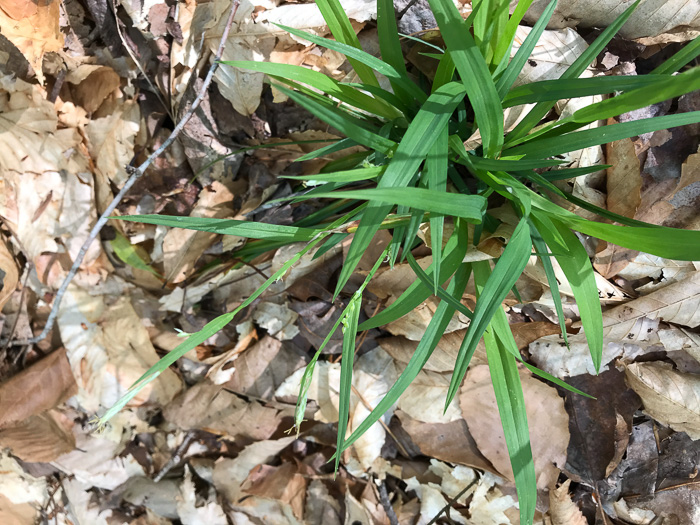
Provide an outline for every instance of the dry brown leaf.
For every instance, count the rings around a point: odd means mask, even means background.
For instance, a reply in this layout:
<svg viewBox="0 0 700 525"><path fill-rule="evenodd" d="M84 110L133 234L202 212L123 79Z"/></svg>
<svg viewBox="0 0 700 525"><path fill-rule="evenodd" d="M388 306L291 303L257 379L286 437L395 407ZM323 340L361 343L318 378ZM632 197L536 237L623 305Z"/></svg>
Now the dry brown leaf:
<svg viewBox="0 0 700 525"><path fill-rule="evenodd" d="M625 368L627 380L630 386L642 399L645 410L649 415L661 423L670 427L679 432L685 432L693 439L700 439L700 377L690 374L684 374L668 368L659 363L633 363Z"/></svg>
<svg viewBox="0 0 700 525"><path fill-rule="evenodd" d="M79 389L77 398L82 408L89 412L96 412L101 408L109 408L122 395L152 366L159 360L142 321L134 309L128 296L99 295L93 294L71 283L60 306L57 322L61 337L68 351L68 358ZM132 399L129 406L139 406L147 402L161 404L169 402L182 388L182 380L170 369L166 369ZM112 285L118 288L119 282L108 281Z"/></svg>
<svg viewBox="0 0 700 525"><path fill-rule="evenodd" d="M399 399L397 407L413 418L426 423L448 423L462 418L457 400L453 400L445 411L434 408L444 405L452 374L445 374L421 370L416 377L408 386Z"/></svg>
<svg viewBox="0 0 700 525"><path fill-rule="evenodd" d="M466 330L459 330L454 332L443 335L425 365L424 370L435 372L449 372L453 370L460 346ZM388 353L392 356L399 366L404 367L411 359L418 345L418 341L412 341L400 336L378 339L378 344ZM471 361L471 365L486 364L486 356L483 341L479 341L475 353Z"/></svg>
<svg viewBox="0 0 700 525"><path fill-rule="evenodd" d="M227 525L228 523L226 516L222 508L216 500L216 496L212 494L208 500L201 502L195 491L195 486L189 467L185 465L185 476L181 484L179 497L177 499L177 513L183 525L198 525L202 524L211 525Z"/></svg>
<svg viewBox="0 0 700 525"><path fill-rule="evenodd" d="M119 93L121 82L119 75L111 67L88 64L81 64L75 69L69 72L66 76L66 81L74 86L71 92L74 103L82 107L90 114L96 112L107 98L114 93Z"/></svg>
<svg viewBox="0 0 700 525"><path fill-rule="evenodd" d="M201 255L217 238L216 234L179 228L173 228L168 231L163 241L164 265L166 280L173 283L179 283L186 279L194 270L194 265ZM203 189L195 206L190 215L192 217L221 218L233 218L233 212L232 207L234 195L221 183L214 181L211 186Z"/></svg>
<svg viewBox="0 0 700 525"><path fill-rule="evenodd" d="M235 437L240 435L247 436L255 440L264 440L273 435L285 415L289 416L294 412L291 406L286 412L265 406L256 401L248 401L225 390L220 386L202 382L190 388L172 401L162 412L166 420L182 429L202 429L213 433Z"/></svg>
<svg viewBox="0 0 700 525"><path fill-rule="evenodd" d="M269 336L265 336L262 340L246 350L234 361L235 369L230 380L225 383L225 387L230 390L263 399L269 399L284 380L297 370L304 366L304 361L300 355L292 352L289 348L283 345L280 341Z"/></svg>
<svg viewBox="0 0 700 525"><path fill-rule="evenodd" d="M613 165L607 169L607 209L612 212L633 219L641 201L641 191L642 181L640 171L640 163L635 152L634 144L631 139L625 139L612 142L606 145L606 162Z"/></svg>
<svg viewBox="0 0 700 525"><path fill-rule="evenodd" d="M35 525L38 517L38 510L32 505L28 503L15 504L2 494L0 494L0 522L6 525Z"/></svg>
<svg viewBox="0 0 700 525"><path fill-rule="evenodd" d="M694 0L652 0L641 3L618 33L624 38L629 39L649 37L671 32L676 28L685 30L692 29L700 29L700 5ZM616 0L560 0L547 27L553 28L582 26L583 27L607 27L629 7L629 3ZM549 3L547 0L535 0L523 20L533 23L537 21Z"/></svg>
<svg viewBox="0 0 700 525"><path fill-rule="evenodd" d="M521 350L525 348L531 343L542 337L561 333L560 326L553 323L536 321L537 322L522 322L514 323L510 325L517 347Z"/></svg>
<svg viewBox="0 0 700 525"><path fill-rule="evenodd" d="M566 480L560 487L551 489L549 492L550 514L552 519L552 525L587 525L588 523L580 508L573 502L569 493L569 488L571 480Z"/></svg>
<svg viewBox="0 0 700 525"><path fill-rule="evenodd" d="M424 423L411 417L401 410L397 410L396 414L400 421L402 427L410 437L423 455L450 463L462 465L498 473L491 464L480 452L463 419L444 424L440 423Z"/></svg>
<svg viewBox="0 0 700 525"><path fill-rule="evenodd" d="M30 416L25 420L11 427L0 430L0 446L9 448L14 456L28 462L49 462L61 455L72 451L76 445L74 436L66 425L67 421L59 414L53 411L38 415Z"/></svg>
<svg viewBox="0 0 700 525"><path fill-rule="evenodd" d="M38 9L37 2L30 0L0 0L0 8L12 18L16 20L20 20L28 17L36 13Z"/></svg>
<svg viewBox="0 0 700 525"><path fill-rule="evenodd" d="M555 389L536 379L528 371L520 370L520 375L524 396L538 487L544 489L556 481L559 473L557 466L563 467L566 460L566 453L569 440L569 418L564 406L564 402ZM488 367L484 364L469 370L460 391L459 398L464 418L481 452L503 476L513 481L513 475Z"/></svg>
<svg viewBox="0 0 700 525"><path fill-rule="evenodd" d="M70 365L66 357L66 349L62 348L53 352L44 358L0 385L0 428L7 427L52 408L66 400L77 392L77 386L72 374Z"/></svg>
<svg viewBox="0 0 700 525"><path fill-rule="evenodd" d="M614 455L607 467L606 466L605 477L609 477L618 466L622 460L627 450L630 439L630 432L628 423L620 413L616 412L616 422L614 436Z"/></svg>
<svg viewBox="0 0 700 525"><path fill-rule="evenodd" d="M15 7L8 14L5 9L0 10L0 27L3 36L15 45L25 57L33 68L39 82L43 85L44 79L42 68L42 61L45 53L62 51L64 38L59 26L60 6L61 2L57 0L48 0L44 2L37 2L34 8L26 10L15 2ZM26 5L27 1L21 3ZM18 16L22 18L14 18Z"/></svg>
<svg viewBox="0 0 700 525"><path fill-rule="evenodd" d="M695 272L687 278L679 282L667 286L648 295L629 302L606 311L603 318L604 336L611 339L621 340L631 333L635 325L640 318L656 319L693 328L700 326L700 272Z"/></svg>
<svg viewBox="0 0 700 525"><path fill-rule="evenodd" d="M126 101L117 108L111 115L89 121L86 127L86 132L88 139L88 149L96 168L104 178L121 188L128 176L124 168L129 164L134 155L134 140L140 126L140 111L138 105L133 101Z"/></svg>
<svg viewBox="0 0 700 525"><path fill-rule="evenodd" d="M298 466L293 463L287 462L277 467L265 465L260 465L251 470L242 488L245 493L259 498L275 500L290 506L296 518L302 521L304 508L304 497L307 483L305 476L300 473Z"/></svg>
<svg viewBox="0 0 700 525"><path fill-rule="evenodd" d="M17 266L11 252L8 248L4 238L0 238L0 312L8 300L17 287L19 276Z"/></svg>

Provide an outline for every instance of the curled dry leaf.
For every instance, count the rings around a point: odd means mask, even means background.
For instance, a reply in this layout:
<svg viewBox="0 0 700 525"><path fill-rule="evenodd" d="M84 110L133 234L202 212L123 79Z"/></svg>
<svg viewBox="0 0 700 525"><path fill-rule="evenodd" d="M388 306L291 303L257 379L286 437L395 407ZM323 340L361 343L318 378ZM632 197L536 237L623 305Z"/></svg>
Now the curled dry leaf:
<svg viewBox="0 0 700 525"><path fill-rule="evenodd" d="M17 287L19 276L17 266L11 252L8 248L4 238L0 238L0 312L8 300Z"/></svg>
<svg viewBox="0 0 700 525"><path fill-rule="evenodd" d="M564 467L569 439L569 417L564 406L564 400L560 398L555 389L536 379L528 371L520 370L520 377L524 394L527 417L530 427L530 436L538 487L543 489L550 486L558 478L559 470L555 465ZM481 452L502 475L512 480L513 475L488 367L484 364L469 370L465 381L460 390L459 398L464 418Z"/></svg>
<svg viewBox="0 0 700 525"><path fill-rule="evenodd" d="M627 380L630 385L642 399L645 410L651 417L679 432L685 432L693 439L700 439L700 377L693 375L680 373L666 367L659 363L634 363L625 368Z"/></svg>
<svg viewBox="0 0 700 525"><path fill-rule="evenodd" d="M573 502L569 493L569 487L571 480L567 480L560 487L551 489L549 493L550 513L552 520L552 525L587 525L588 523L580 508Z"/></svg>

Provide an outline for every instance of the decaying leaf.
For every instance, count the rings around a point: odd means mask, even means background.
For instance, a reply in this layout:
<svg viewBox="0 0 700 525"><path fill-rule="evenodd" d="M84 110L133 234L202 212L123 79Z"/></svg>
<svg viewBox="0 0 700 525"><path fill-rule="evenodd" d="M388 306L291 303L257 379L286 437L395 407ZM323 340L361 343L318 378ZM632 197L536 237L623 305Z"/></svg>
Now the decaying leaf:
<svg viewBox="0 0 700 525"><path fill-rule="evenodd" d="M692 0L653 0L640 4L620 31L620 35L627 39L650 37L679 30L700 30L700 7ZM614 0L605 1L589 0L563 0L558 3L548 27L556 28L581 26L586 27L607 27L629 7L628 3ZM548 4L548 0L535 0L525 16L524 20L530 23L536 22Z"/></svg>
<svg viewBox="0 0 700 525"><path fill-rule="evenodd" d="M267 439L274 434L285 414L277 409L265 406L254 400L248 401L225 390L220 386L204 382L192 387L173 400L164 410L163 414L166 420L184 429L198 428L214 433L235 437L239 435L247 436L256 440ZM294 409L290 407L287 415L291 415Z"/></svg>
<svg viewBox="0 0 700 525"><path fill-rule="evenodd" d="M645 410L651 417L677 431L685 432L693 439L700 439L700 378L694 375L680 373L666 367L659 363L633 363L625 368L627 379L630 385L642 399Z"/></svg>
<svg viewBox="0 0 700 525"><path fill-rule="evenodd" d="M569 488L571 480L567 480L560 487L551 489L549 493L550 512L552 520L552 525L587 525L588 521L579 508L571 499L569 492Z"/></svg>
<svg viewBox="0 0 700 525"><path fill-rule="evenodd" d="M566 460L566 452L569 441L569 418L564 407L564 400L560 398L555 389L536 379L529 372L520 370L520 374L530 431L530 436L538 487L545 488L555 481L559 472L555 465L563 467ZM464 418L481 452L503 476L512 479L512 469L506 446L505 440L491 381L488 366L480 365L469 370L459 395L460 404Z"/></svg>
<svg viewBox="0 0 700 525"><path fill-rule="evenodd" d="M7 2L8 9L0 9L0 27L3 36L12 42L22 53L30 63L39 81L43 84L42 60L45 53L61 51L63 49L64 37L59 27L60 2L56 0L48 0L44 2L35 2L32 7L32 2L23 1L19 2Z"/></svg>
<svg viewBox="0 0 700 525"><path fill-rule="evenodd" d="M6 244L4 239L0 238L0 273L0 300L0 312L8 300L17 287L19 276L17 266L11 253Z"/></svg>
<svg viewBox="0 0 700 525"><path fill-rule="evenodd" d="M641 201L641 193L642 180L640 172L640 163L635 152L634 143L629 139L617 140L606 145L606 162L613 166L607 169L607 210L633 219Z"/></svg>
<svg viewBox="0 0 700 525"><path fill-rule="evenodd" d="M31 416L25 420L7 428L0 430L0 446L10 449L13 455L25 461L32 462L49 462L61 455L71 451L75 448L76 442L66 418L56 411L49 412Z"/></svg>
<svg viewBox="0 0 700 525"><path fill-rule="evenodd" d="M50 409L66 400L77 392L77 387L64 349L59 349L13 377L0 386L0 428L5 428L28 419Z"/></svg>

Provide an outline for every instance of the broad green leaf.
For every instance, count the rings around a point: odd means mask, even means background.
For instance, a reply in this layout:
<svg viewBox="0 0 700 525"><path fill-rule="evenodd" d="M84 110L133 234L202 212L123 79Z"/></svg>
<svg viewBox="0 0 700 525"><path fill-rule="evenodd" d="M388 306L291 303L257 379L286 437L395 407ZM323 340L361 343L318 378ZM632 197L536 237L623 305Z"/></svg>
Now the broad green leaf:
<svg viewBox="0 0 700 525"><path fill-rule="evenodd" d="M440 28L442 36L453 60L462 82L466 88L469 100L474 110L481 134L486 156L495 158L503 145L503 111L496 88L487 65L468 29L452 0L428 0Z"/></svg>
<svg viewBox="0 0 700 525"><path fill-rule="evenodd" d="M433 284L425 271L420 266L411 253L407 253L407 260L409 265L425 287L433 293L433 295L446 302L457 311L458 311L471 320L473 317L473 313L459 301L445 292L443 288L439 286L435 290Z"/></svg>
<svg viewBox="0 0 700 525"><path fill-rule="evenodd" d="M290 226L278 225L229 219L223 219L158 215L153 215L138 215L116 216L110 218L120 220L188 229L255 239L281 240L288 242L309 241L322 230Z"/></svg>
<svg viewBox="0 0 700 525"><path fill-rule="evenodd" d="M496 336L492 327L488 327L484 333L484 340L490 373L506 443L513 470L518 498L521 523L529 525L533 523L537 494L537 486L524 398L516 361L502 346Z"/></svg>
<svg viewBox="0 0 700 525"><path fill-rule="evenodd" d="M685 44L685 46L662 64L649 73L655 75L671 74L679 70L684 66L700 55L700 37L697 37L693 40Z"/></svg>
<svg viewBox="0 0 700 525"><path fill-rule="evenodd" d="M481 157L467 153L467 156L461 155L460 157L467 165L478 169L492 171L516 171L536 169L561 165L564 161L556 159L522 159L518 160L504 159L490 159Z"/></svg>
<svg viewBox="0 0 700 525"><path fill-rule="evenodd" d="M358 145L358 143L349 138L344 138L333 143L308 153L294 160L294 162L300 162L317 158L318 157L327 155Z"/></svg>
<svg viewBox="0 0 700 525"><path fill-rule="evenodd" d="M306 84L341 101L355 107L390 120L400 115L398 111L386 104L345 84L340 83L322 73L300 66L290 64L249 61L230 61L222 63L235 67L261 72L276 78L285 78Z"/></svg>
<svg viewBox="0 0 700 525"><path fill-rule="evenodd" d="M551 182L561 180L569 179L603 170L613 166L610 165L595 165L591 166L578 168L568 168L551 170L543 173L542 177Z"/></svg>
<svg viewBox="0 0 700 525"><path fill-rule="evenodd" d="M536 226L538 232L554 253L563 255L555 255L573 291L576 301L591 355L596 371L600 369L603 347L603 329L602 312L598 290L592 265L585 249L574 233L557 221L546 217L541 214L533 214L532 219ZM558 232L560 238L550 233L554 231ZM559 238L564 239L562 243Z"/></svg>
<svg viewBox="0 0 700 525"><path fill-rule="evenodd" d="M399 85L408 93L420 102L424 102L427 96L419 87L389 64L355 47L321 37L280 24L274 24L282 29L292 34L321 46L343 54L358 63L362 63L371 69L382 74ZM370 84L372 83L363 78L363 82Z"/></svg>
<svg viewBox="0 0 700 525"><path fill-rule="evenodd" d="M443 193L447 193L448 152L449 154L448 133L448 129L444 128L427 157L425 168L428 186L430 190ZM431 249L433 257L434 270L434 289L436 294L440 284L439 278L442 256L442 249L444 225L445 218L443 213L432 213L430 217Z"/></svg>
<svg viewBox="0 0 700 525"><path fill-rule="evenodd" d="M549 157L583 149L651 132L700 122L700 111L696 111L614 124L591 129L582 130L549 139L534 140L507 150L509 155L527 155L528 157L541 158Z"/></svg>
<svg viewBox="0 0 700 525"><path fill-rule="evenodd" d="M343 336L341 370L339 394L339 413L337 443L337 450L342 450L348 423L352 382L352 371L353 367L355 350L357 329L361 307L361 303L362 295L355 293L347 307L343 317ZM335 472L337 473L339 466L340 458L340 454L336 454L335 459Z"/></svg>
<svg viewBox="0 0 700 525"><path fill-rule="evenodd" d="M585 107L575 112L572 117L573 122L586 123L607 119L628 112L689 93L700 88L700 67L696 67L688 71L669 78L658 75L652 75L637 77L640 78L663 79L663 81L639 88Z"/></svg>
<svg viewBox="0 0 700 525"><path fill-rule="evenodd" d="M301 175L297 176L289 175L279 175L279 177L294 180L300 180L326 182L343 182L347 183L360 181L373 180L380 176L385 170L387 166L379 166L375 167L365 168L329 173L323 173L308 175Z"/></svg>
<svg viewBox="0 0 700 525"><path fill-rule="evenodd" d="M414 281L392 304L360 325L359 330L367 330L388 324L406 315L423 302L431 295L431 287L424 288L419 281ZM461 264L468 247L466 225L458 220L453 233L448 240L443 252L439 281L443 283L454 274ZM434 268L434 264L431 264L426 272L432 283Z"/></svg>
<svg viewBox="0 0 700 525"><path fill-rule="evenodd" d="M440 87L448 83L453 81L455 69L455 65L448 50L441 56L433 81L432 88L432 92L436 91Z"/></svg>
<svg viewBox="0 0 700 525"><path fill-rule="evenodd" d="M502 102L504 108L525 104L574 98L623 91L645 87L652 89L665 85L674 78L669 75L658 76L641 75L637 76L608 76L585 78L548 80L535 82L519 86L509 91ZM595 104L583 109L594 108L599 104ZM608 100L615 100L620 97L616 97ZM574 120L579 121L574 114ZM598 120L595 118L588 121Z"/></svg>
<svg viewBox="0 0 700 525"><path fill-rule="evenodd" d="M459 350L445 405L446 410L454 397L463 379L472 356L479 341L482 337L494 314L523 271L531 254L531 244L529 227L526 220L521 219L482 291L474 309L474 315ZM490 264L486 261L481 261L473 264L476 278L477 267Z"/></svg>
<svg viewBox="0 0 700 525"><path fill-rule="evenodd" d="M564 342L569 349L568 337L566 329L565 318L559 290L558 283L550 257L546 255L541 255L540 257L550 289ZM531 238L536 251L542 254L548 253L547 246L535 225L531 221L530 225L531 231Z"/></svg>
<svg viewBox="0 0 700 525"><path fill-rule="evenodd" d="M430 96L411 123L392 157L384 174L377 185L377 189L394 189L406 186L418 170L439 135L440 130L447 126L449 118L457 105L465 96L464 87L454 82L443 86ZM365 211L359 227L351 244L338 280L336 295L342 289L369 245L380 224L391 208L391 205L382 204L371 202Z"/></svg>
<svg viewBox="0 0 700 525"><path fill-rule="evenodd" d="M349 19L346 14L344 9L338 0L319 0L315 3L319 8L323 17L336 40L351 47L361 50L361 45ZM362 61L348 55L349 60L354 69L362 81L368 84L379 85L379 84L372 67L367 65ZM284 26L279 26L286 30Z"/></svg>
<svg viewBox="0 0 700 525"><path fill-rule="evenodd" d="M349 447L390 409L409 385L423 368L445 331L453 315L455 310L446 303L442 301L438 306L423 336L406 367L397 380L384 397L344 443L342 448L335 453L340 454ZM461 264L454 277L447 286L447 293L457 299L461 298L467 283L469 274L469 264ZM418 282L418 286L423 286Z"/></svg>
<svg viewBox="0 0 700 525"><path fill-rule="evenodd" d="M493 62L499 64L499 67L507 61L510 55L510 51L519 25L531 4L534 0L519 0L504 29L503 35L498 38L495 42ZM554 11L551 4L545 10L538 21L538 23L543 20L545 27L551 17L550 8ZM532 31L538 31L537 24ZM531 50L525 58L527 59L531 54ZM556 0L551 3L556 5ZM507 16L507 7L506 9L506 18Z"/></svg>
<svg viewBox="0 0 700 525"><path fill-rule="evenodd" d="M400 41L398 35L398 30L395 17L393 0L377 0L377 26L378 38L382 59L387 63L394 67L404 78L408 78L408 74L406 68ZM404 103L410 104L412 100L411 96L399 82L391 81L392 87L394 91Z"/></svg>
<svg viewBox="0 0 700 525"><path fill-rule="evenodd" d="M276 88L280 90L295 102L312 113L323 121L339 130L350 138L363 145L371 149L375 149L382 152L387 153L395 146L395 143L378 135L375 130L370 129L369 124L353 117L339 109L326 106L301 93L286 88L278 84Z"/></svg>
<svg viewBox="0 0 700 525"><path fill-rule="evenodd" d="M484 197L477 195L466 195L446 192L442 193L437 191L414 187L378 188L373 189L340 191L336 192L319 192L314 194L312 198L338 198L368 200L373 202L389 203L393 205L403 205L422 210L464 218L472 222L481 222L482 215L485 211L487 202ZM308 197L304 195L296 199L303 199Z"/></svg>
<svg viewBox="0 0 700 525"><path fill-rule="evenodd" d="M636 0L633 4L620 15L612 24L602 31L596 39L567 69L560 78L565 79L578 78L583 72L595 59L624 24L639 4L641 0ZM514 129L508 136L508 143L525 136L534 126L538 124L554 105L554 102L541 102L536 105Z"/></svg>
<svg viewBox="0 0 700 525"><path fill-rule="evenodd" d="M552 0L530 32L510 62L497 82L496 87L500 99L503 99L508 91L516 80L518 75L523 69L526 62L531 55L538 41L551 17L556 6L557 0ZM524 2L519 2L511 20L522 19L531 1L528 0ZM509 48L512 44L515 32L510 26L506 29L508 33L512 32ZM505 63L508 58L508 52L506 51L501 60ZM521 12L521 5L526 6L524 11Z"/></svg>

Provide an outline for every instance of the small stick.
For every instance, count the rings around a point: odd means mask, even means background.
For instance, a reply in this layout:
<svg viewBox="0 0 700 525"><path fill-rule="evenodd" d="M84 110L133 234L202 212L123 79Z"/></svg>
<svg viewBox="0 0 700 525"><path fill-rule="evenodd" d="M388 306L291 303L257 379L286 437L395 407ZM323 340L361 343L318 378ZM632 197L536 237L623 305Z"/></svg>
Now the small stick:
<svg viewBox="0 0 700 525"><path fill-rule="evenodd" d="M16 340L8 343L12 346L20 346L34 344L44 339L52 329L56 319L61 301L69 285L75 276L91 244L95 240L113 212L126 194L147 169L175 140L199 106L204 98L218 66L236 13L241 0L234 0L213 62L203 83L199 93L192 105L175 127L170 135L157 150L153 153L138 167L127 166L126 170L130 175L123 187L108 206L90 232L89 236L82 246L69 272L56 293L51 311L43 330L39 335L27 340Z"/></svg>
<svg viewBox="0 0 700 525"><path fill-rule="evenodd" d="M378 483L379 489L380 501L383 507L391 525L399 525L399 521L391 503L384 481Z"/></svg>
<svg viewBox="0 0 700 525"><path fill-rule="evenodd" d="M169 471L181 463L183 459L183 455L186 453L195 437L195 430L190 430L185 435L181 444L176 449L171 457L168 461L153 478L153 482L157 483L161 481Z"/></svg>

